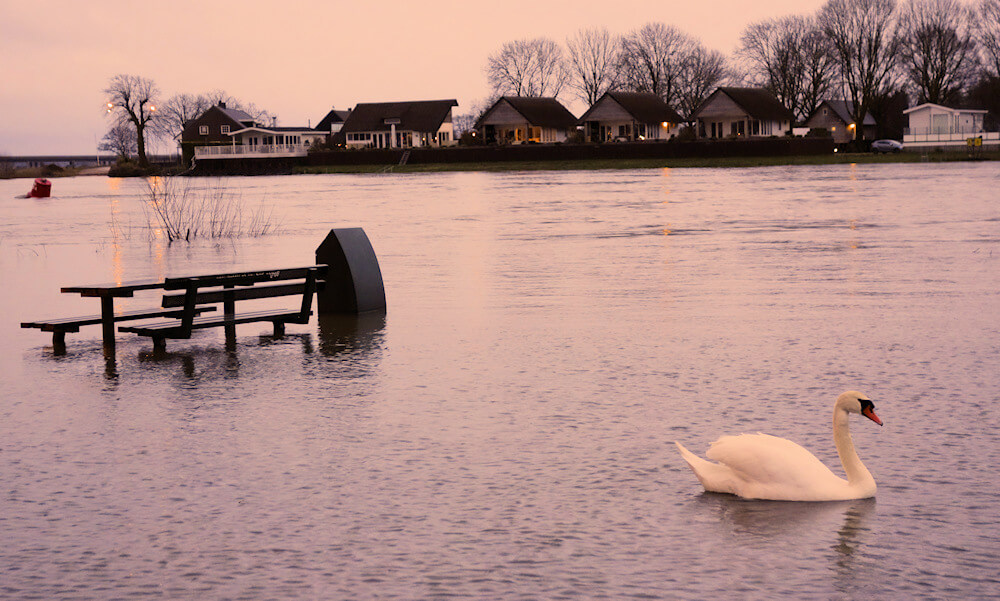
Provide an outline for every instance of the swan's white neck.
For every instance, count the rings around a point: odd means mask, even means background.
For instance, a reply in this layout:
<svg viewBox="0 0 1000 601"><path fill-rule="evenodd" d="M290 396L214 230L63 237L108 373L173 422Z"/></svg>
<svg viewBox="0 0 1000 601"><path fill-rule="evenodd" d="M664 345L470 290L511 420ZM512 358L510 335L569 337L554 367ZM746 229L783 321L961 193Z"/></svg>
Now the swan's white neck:
<svg viewBox="0 0 1000 601"><path fill-rule="evenodd" d="M849 413L838 405L834 408L833 423L833 435L838 454L846 474L849 485L861 487L870 487L874 489L875 483L874 479L857 454L849 430Z"/></svg>

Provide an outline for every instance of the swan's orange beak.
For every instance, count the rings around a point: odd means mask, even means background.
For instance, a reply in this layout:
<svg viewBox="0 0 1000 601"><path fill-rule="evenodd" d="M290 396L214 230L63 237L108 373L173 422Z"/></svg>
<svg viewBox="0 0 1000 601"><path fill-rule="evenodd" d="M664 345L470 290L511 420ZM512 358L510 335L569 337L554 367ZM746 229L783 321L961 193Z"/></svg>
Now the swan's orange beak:
<svg viewBox="0 0 1000 601"><path fill-rule="evenodd" d="M861 413L866 417L881 426L883 425L882 421L879 418L874 412L871 407L864 407Z"/></svg>

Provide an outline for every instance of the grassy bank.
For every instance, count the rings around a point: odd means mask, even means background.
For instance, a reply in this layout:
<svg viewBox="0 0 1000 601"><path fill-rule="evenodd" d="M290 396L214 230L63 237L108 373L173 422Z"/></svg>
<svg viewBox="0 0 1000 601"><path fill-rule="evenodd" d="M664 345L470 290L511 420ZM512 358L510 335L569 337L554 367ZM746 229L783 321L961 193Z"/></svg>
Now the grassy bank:
<svg viewBox="0 0 1000 601"><path fill-rule="evenodd" d="M45 165L47 166L16 168L0 168L0 179L29 178L27 179L44 178L51 179L92 175L118 177L145 177L153 175L175 175L185 170L179 165L156 165L146 168L116 165L68 167L60 167L56 165Z"/></svg>
<svg viewBox="0 0 1000 601"><path fill-rule="evenodd" d="M68 167L54 169L49 166L42 167L18 168L12 168L0 169L0 179L31 178L29 179L42 178L49 178L72 177L83 174L90 168L86 167Z"/></svg>
<svg viewBox="0 0 1000 601"><path fill-rule="evenodd" d="M797 165L815 165L941 162L961 162L973 160L1000 161L1000 151L983 152L977 159L972 159L964 152L933 152L925 154L906 152L895 155L876 155L868 153L839 153L828 155L798 156L670 159L607 159L601 160L529 161L390 165L307 166L296 168L295 172L311 174L340 173L424 173L460 171L581 170L620 169L697 168L728 168Z"/></svg>

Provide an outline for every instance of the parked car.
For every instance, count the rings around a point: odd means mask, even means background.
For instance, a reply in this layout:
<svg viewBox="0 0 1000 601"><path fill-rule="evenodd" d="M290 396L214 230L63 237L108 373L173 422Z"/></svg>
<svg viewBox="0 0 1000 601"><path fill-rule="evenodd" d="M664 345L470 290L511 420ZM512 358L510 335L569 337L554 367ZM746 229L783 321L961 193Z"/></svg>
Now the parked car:
<svg viewBox="0 0 1000 601"><path fill-rule="evenodd" d="M901 143L895 140L887 139L882 139L872 142L871 147L871 151L876 154L883 153L898 153L902 150L903 146Z"/></svg>

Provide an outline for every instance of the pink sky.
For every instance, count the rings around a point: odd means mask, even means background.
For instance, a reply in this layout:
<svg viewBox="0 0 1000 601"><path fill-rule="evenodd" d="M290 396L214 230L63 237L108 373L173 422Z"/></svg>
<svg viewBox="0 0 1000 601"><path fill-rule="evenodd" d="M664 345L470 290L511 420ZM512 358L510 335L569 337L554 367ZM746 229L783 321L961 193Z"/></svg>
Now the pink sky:
<svg viewBox="0 0 1000 601"><path fill-rule="evenodd" d="M103 90L109 78L121 72L154 79L165 99L177 93L204 93L218 88L277 115L281 126L315 124L332 106L345 109L361 102L455 98L459 103L456 114L470 111L471 105L489 94L483 71L488 55L509 40L545 36L561 42L582 28L604 26L614 33L624 33L654 20L670 24L729 55L746 25L769 17L815 13L824 0L708 1L620 0L613 2L514 0L485 2L441 0L398 1L375 0L343 2L306 0L222 2L211 0L142 3L122 0L0 0L0 155L91 154L106 130ZM565 102L578 116L586 108L566 94ZM173 152L173 144L158 143L153 152Z"/></svg>

